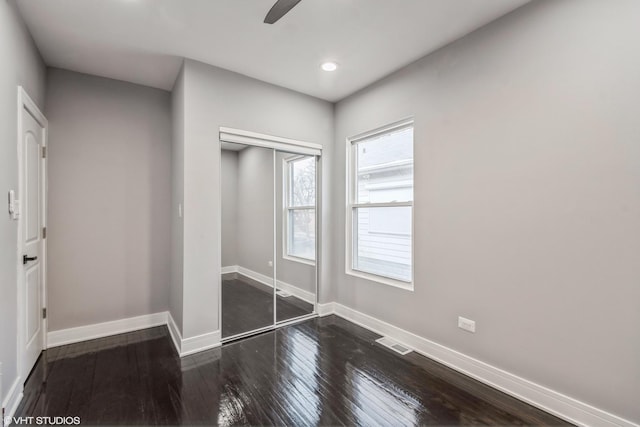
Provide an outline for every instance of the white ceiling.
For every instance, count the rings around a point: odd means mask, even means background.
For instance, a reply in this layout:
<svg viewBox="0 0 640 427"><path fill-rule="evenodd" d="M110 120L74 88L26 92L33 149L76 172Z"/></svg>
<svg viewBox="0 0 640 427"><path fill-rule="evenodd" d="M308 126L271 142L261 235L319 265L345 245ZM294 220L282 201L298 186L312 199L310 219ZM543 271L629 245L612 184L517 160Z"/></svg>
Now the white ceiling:
<svg viewBox="0 0 640 427"><path fill-rule="evenodd" d="M398 69L521 6L529 0L304 0L273 26L262 23L274 0L17 0L20 10L47 65L171 90L184 56L330 101L337 101ZM319 65L328 59L339 63L339 70L330 73L322 71Z"/></svg>

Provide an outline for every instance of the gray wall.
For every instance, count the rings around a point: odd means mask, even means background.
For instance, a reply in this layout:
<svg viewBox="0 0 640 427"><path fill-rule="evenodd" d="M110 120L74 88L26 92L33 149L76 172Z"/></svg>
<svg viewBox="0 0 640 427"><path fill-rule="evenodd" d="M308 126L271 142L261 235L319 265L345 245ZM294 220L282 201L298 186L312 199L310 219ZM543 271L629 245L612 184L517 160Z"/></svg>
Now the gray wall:
<svg viewBox="0 0 640 427"><path fill-rule="evenodd" d="M237 245L238 265L267 276L273 277L273 267L269 267L269 261L274 262L274 186L273 149L258 147L247 147L238 153L237 210ZM227 224L223 222L223 229Z"/></svg>
<svg viewBox="0 0 640 427"><path fill-rule="evenodd" d="M184 207L184 122L185 118L184 97L184 68L182 68L176 80L171 96L171 118L172 130L171 153L171 261L171 277L169 295L169 311L179 330L182 334L183 304L183 259L184 225L183 220L184 214L180 217L179 206Z"/></svg>
<svg viewBox="0 0 640 427"><path fill-rule="evenodd" d="M221 238L222 266L234 266L239 264L237 245L237 227L239 219L238 214L238 160L239 154L237 151L225 150L221 152L221 203L222 217ZM256 219L261 217L256 214Z"/></svg>
<svg viewBox="0 0 640 427"><path fill-rule="evenodd" d="M0 191L0 197L4 200L0 215L0 360L2 366L2 393L6 393L17 377L17 298L16 275L18 262L16 250L17 246L17 222L11 219L5 207L8 190L18 190L17 161L17 86L21 85L42 110L44 105L46 68L23 22L16 9L14 1L0 1ZM0 396L0 403L3 403L5 396Z"/></svg>
<svg viewBox="0 0 640 427"><path fill-rule="evenodd" d="M113 80L50 68L47 81L47 100L45 110L50 125L49 144L48 300L49 330L57 330L158 312L167 310L170 267L171 135L170 96L168 92Z"/></svg>
<svg viewBox="0 0 640 427"><path fill-rule="evenodd" d="M534 2L340 102L336 108L336 149L334 153L334 206L341 206L345 199L344 138L414 114L415 118L415 291L411 292L344 275L344 245L334 244L335 296L338 302L543 385L636 422L640 421L640 310L640 166L640 48L640 2L633 0L610 2L578 0ZM477 333L473 335L456 328L459 314L477 321ZM345 233L343 209L336 209L334 242L340 242Z"/></svg>
<svg viewBox="0 0 640 427"><path fill-rule="evenodd" d="M262 82L241 75L193 61L187 60L185 64L185 103L184 200L185 206L184 229L184 257L183 328L185 338L218 330L219 284L219 229L220 216L218 205L220 197L218 131L220 125L319 143L325 146L330 157L333 132L333 107L330 103ZM328 232L328 221L322 224ZM322 217L328 217L328 207ZM330 161L324 164L329 169Z"/></svg>

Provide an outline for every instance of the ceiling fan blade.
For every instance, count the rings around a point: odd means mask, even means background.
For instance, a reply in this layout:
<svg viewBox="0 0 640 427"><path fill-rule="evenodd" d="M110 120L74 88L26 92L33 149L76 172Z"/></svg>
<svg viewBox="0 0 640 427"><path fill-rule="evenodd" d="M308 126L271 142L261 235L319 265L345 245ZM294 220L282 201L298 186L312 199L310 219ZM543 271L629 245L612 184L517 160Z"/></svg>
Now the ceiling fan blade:
<svg viewBox="0 0 640 427"><path fill-rule="evenodd" d="M302 0L278 0L272 7L269 11L265 18L264 23L273 24L281 18Z"/></svg>

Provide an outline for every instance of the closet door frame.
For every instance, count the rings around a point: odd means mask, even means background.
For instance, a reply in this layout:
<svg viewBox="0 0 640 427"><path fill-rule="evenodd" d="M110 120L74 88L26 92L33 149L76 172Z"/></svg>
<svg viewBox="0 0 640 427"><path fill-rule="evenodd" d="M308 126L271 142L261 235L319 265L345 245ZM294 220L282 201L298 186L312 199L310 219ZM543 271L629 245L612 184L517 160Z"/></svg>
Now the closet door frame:
<svg viewBox="0 0 640 427"><path fill-rule="evenodd" d="M226 127L220 127L218 144L219 156L218 169L219 173L218 234L219 238L218 245L218 265L219 269L218 280L218 323L221 332L222 330L222 232L222 176L221 169L222 143L226 142L273 149L274 190L276 186L276 152L283 152L311 156L316 159L316 230L315 241L316 249L315 272L315 299L312 313L284 321L277 322L277 303L276 290L278 262L276 258L277 250L277 239L275 235L277 228L276 204L274 199L274 238L273 257L274 263L273 278L273 324L268 326L227 337L222 337L221 342L224 343L233 341L253 335L303 321L318 316L319 292L322 241L321 236L322 189L321 185L322 179L322 146L319 144Z"/></svg>

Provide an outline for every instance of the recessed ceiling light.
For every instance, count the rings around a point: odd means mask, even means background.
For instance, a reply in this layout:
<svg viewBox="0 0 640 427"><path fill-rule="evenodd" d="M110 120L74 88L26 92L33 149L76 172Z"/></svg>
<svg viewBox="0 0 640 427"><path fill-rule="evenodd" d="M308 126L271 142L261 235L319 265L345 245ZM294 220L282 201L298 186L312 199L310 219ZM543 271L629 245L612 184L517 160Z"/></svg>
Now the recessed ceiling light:
<svg viewBox="0 0 640 427"><path fill-rule="evenodd" d="M334 62L326 62L322 64L321 67L324 71L335 71L337 68L337 64Z"/></svg>

